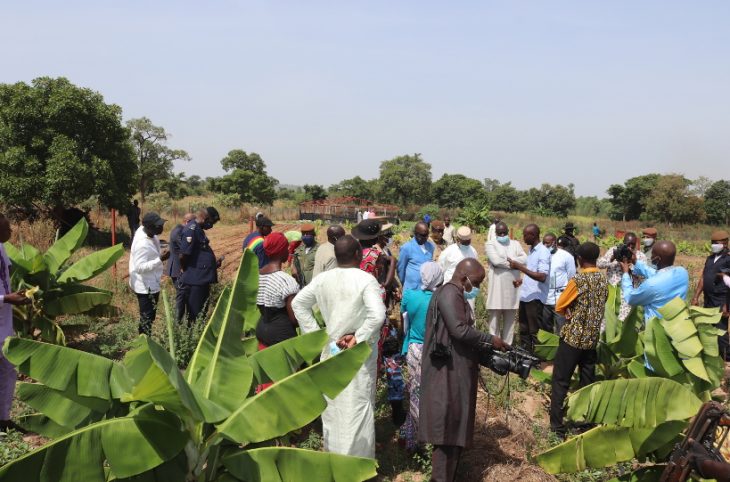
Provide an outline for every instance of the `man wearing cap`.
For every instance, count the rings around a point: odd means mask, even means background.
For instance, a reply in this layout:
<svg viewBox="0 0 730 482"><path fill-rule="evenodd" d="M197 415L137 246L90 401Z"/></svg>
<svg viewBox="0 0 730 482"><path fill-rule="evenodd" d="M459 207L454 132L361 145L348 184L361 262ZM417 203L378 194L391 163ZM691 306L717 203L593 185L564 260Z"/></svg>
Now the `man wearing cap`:
<svg viewBox="0 0 730 482"><path fill-rule="evenodd" d="M252 250L257 255L259 262L259 270L269 262L269 260L265 253L263 246L264 238L271 233L274 224L271 220L260 213L257 213L256 222L257 229L246 236L243 242L243 250L248 249Z"/></svg>
<svg viewBox="0 0 730 482"><path fill-rule="evenodd" d="M397 272L404 290L411 289L419 289L421 284L420 273L420 267L423 263L433 260L434 245L428 242L429 230L428 225L423 222L417 222L414 228L414 235L412 239L403 245L400 251L400 257L397 264Z"/></svg>
<svg viewBox="0 0 730 482"><path fill-rule="evenodd" d="M728 231L718 230L711 234L711 254L707 257L703 271L696 288L692 301L692 305L698 305L701 293L704 300L704 307L719 307L723 312L723 319L717 326L726 331L728 327L728 309L727 304L728 288L723 281L723 273L730 273L730 255L728 251ZM730 355L730 348L727 335L719 337L720 350L726 358Z"/></svg>
<svg viewBox="0 0 730 482"><path fill-rule="evenodd" d="M440 255L437 260L444 273L444 282L448 282L453 275L457 265L465 258L478 258L478 254L471 244L472 240L472 234L471 229L467 226L460 226L457 231L457 243L446 248Z"/></svg>
<svg viewBox="0 0 730 482"><path fill-rule="evenodd" d="M210 293L210 285L217 282L217 269L221 264L223 258L216 259L205 232L221 219L215 207L207 207L198 212L195 219L191 220L184 228L180 241L180 261L182 273L180 279L187 292L186 308L189 326L195 322L204 310Z"/></svg>
<svg viewBox="0 0 730 482"><path fill-rule="evenodd" d="M572 222L567 222L563 228L563 236L567 238L569 242L568 246L564 249L568 252L576 259L576 251L581 242L574 236L575 227Z"/></svg>
<svg viewBox="0 0 730 482"><path fill-rule="evenodd" d="M319 246L316 240L315 227L311 222L301 225L300 230L302 234L301 241L303 242L294 250L292 261L292 274L302 288L312 281L315 264L315 259Z"/></svg>
<svg viewBox="0 0 730 482"><path fill-rule="evenodd" d="M651 253L653 246L656 241L658 235L658 231L654 228L651 227L643 229L642 234L642 239L643 253L648 256Z"/></svg>
<svg viewBox="0 0 730 482"><path fill-rule="evenodd" d="M337 263L334 250L334 246L337 240L346 234L345 229L339 225L332 225L327 228L327 242L319 246L316 253L314 263L313 278L323 272L327 271L336 267Z"/></svg>
<svg viewBox="0 0 730 482"><path fill-rule="evenodd" d="M175 311L176 321L180 322L183 318L185 313L186 297L183 285L179 283L179 278L181 274L179 252L181 234L186 224L196 216L192 213L186 213L183 217L182 224L177 224L171 231L169 237L169 246L170 256L165 269L165 274L170 277L176 290L175 307Z"/></svg>
<svg viewBox="0 0 730 482"><path fill-rule="evenodd" d="M444 227L443 238L448 245L455 244L455 227L451 224L451 220L449 216L445 216L444 221Z"/></svg>
<svg viewBox="0 0 730 482"><path fill-rule="evenodd" d="M142 224L134 234L129 263L129 285L137 296L140 312L139 333L150 336L152 324L156 316L156 311L159 298L160 284L163 271L163 263L170 255L169 250L162 253L158 236L162 233L165 221L156 212L149 212L142 218Z"/></svg>
<svg viewBox="0 0 730 482"><path fill-rule="evenodd" d="M442 221L438 220L431 221L431 239L428 241L434 244L434 260L438 259L441 253L447 248L448 244L444 238L445 225Z"/></svg>

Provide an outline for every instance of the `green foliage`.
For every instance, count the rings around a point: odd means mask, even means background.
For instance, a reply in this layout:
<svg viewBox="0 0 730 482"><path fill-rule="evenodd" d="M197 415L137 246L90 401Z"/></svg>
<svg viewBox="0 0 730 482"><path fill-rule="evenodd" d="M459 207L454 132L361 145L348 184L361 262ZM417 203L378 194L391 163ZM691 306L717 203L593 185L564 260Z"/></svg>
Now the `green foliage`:
<svg viewBox="0 0 730 482"><path fill-rule="evenodd" d="M330 186L328 190L332 196L349 197L353 197L368 200L374 200L377 189L377 180L372 180L368 181L359 176L355 176L355 177L341 181L341 182Z"/></svg>
<svg viewBox="0 0 730 482"><path fill-rule="evenodd" d="M486 230L491 223L491 219L489 206L486 204L473 203L466 206L460 213L456 220L460 224L469 226L473 230L477 232L482 232Z"/></svg>
<svg viewBox="0 0 730 482"><path fill-rule="evenodd" d="M556 334L540 329L537 334L538 344L535 345L535 354L542 359L546 361L554 360L557 350L559 342L559 338Z"/></svg>
<svg viewBox="0 0 730 482"><path fill-rule="evenodd" d="M216 182L215 190L224 194L237 194L242 203L250 203L271 205L276 197L276 187L278 181L266 173L266 164L258 153L247 153L240 149L230 150L226 157L221 160L222 167L228 173Z"/></svg>
<svg viewBox="0 0 730 482"><path fill-rule="evenodd" d="M32 447L23 439L23 435L19 432L12 430L5 433L0 433L0 466L7 464L31 451Z"/></svg>
<svg viewBox="0 0 730 482"><path fill-rule="evenodd" d="M222 194L220 193L215 195L215 204L228 208L237 208L241 206L242 202L238 194Z"/></svg>
<svg viewBox="0 0 730 482"><path fill-rule="evenodd" d="M154 125L147 117L128 120L127 125L130 132L130 142L133 147L136 161L136 168L138 183L138 187L143 203L154 183L173 177L172 169L175 160L190 160L189 155L183 150L169 148L166 144L170 136L163 127Z"/></svg>
<svg viewBox="0 0 730 482"><path fill-rule="evenodd" d="M324 186L315 184L311 185L305 184L303 188L307 200L322 200L328 197L327 191L325 190Z"/></svg>
<svg viewBox="0 0 730 482"><path fill-rule="evenodd" d="M134 157L128 141L128 131L121 123L122 114L119 106L105 103L102 95L89 89L77 87L64 78L41 77L32 81L31 86L23 82L0 85L0 189L5 204L29 207L36 205L50 207L75 205L96 194L106 207L123 208L134 191L136 182Z"/></svg>
<svg viewBox="0 0 730 482"><path fill-rule="evenodd" d="M441 178L434 182L431 188L432 197L436 204L441 207L450 209L457 208L462 208L466 205L472 203L477 203L486 201L486 192L483 185L480 181L465 176L460 174L444 174Z"/></svg>
<svg viewBox="0 0 730 482"><path fill-rule="evenodd" d="M378 197L380 201L392 203L402 206L413 204L426 204L431 198L430 193L432 176L431 171L431 165L423 161L419 153L411 155L403 155L387 161L383 161L380 166L379 188Z"/></svg>
<svg viewBox="0 0 730 482"><path fill-rule="evenodd" d="M53 343L65 344L65 337L61 328L55 320L57 316L90 313L109 308L113 294L109 291L81 284L81 282L89 280L107 270L123 255L124 250L121 244L92 253L70 264L68 259L83 244L88 232L88 225L84 217L76 225L57 241L43 254L29 244L24 244L17 248L9 243L5 244L8 255L14 264L10 282L14 290L32 290L32 304L14 307L14 322L16 331L23 336L34 336L37 329L41 340Z"/></svg>
<svg viewBox="0 0 730 482"><path fill-rule="evenodd" d="M645 210L648 198L660 178L660 174L649 174L647 175L639 176L628 179L623 186L616 184L610 186L607 191L610 197L609 201L612 205L611 218L617 220L625 220L625 221L638 219Z"/></svg>
<svg viewBox="0 0 730 482"><path fill-rule="evenodd" d="M595 217L605 218L609 216L612 206L608 200L600 199L595 196L580 196L576 198L576 203L573 212L576 216Z"/></svg>
<svg viewBox="0 0 730 482"><path fill-rule="evenodd" d="M416 221L422 221L427 214L434 220L439 218L439 206L435 204L429 204L422 206L419 210L416 215Z"/></svg>
<svg viewBox="0 0 730 482"><path fill-rule="evenodd" d="M707 215L707 221L712 224L730 224L730 182L726 180L719 180L711 185L704 193L704 208Z"/></svg>
<svg viewBox="0 0 730 482"><path fill-rule="evenodd" d="M535 188L531 188L523 194L524 198L523 204L530 211L541 216L549 216L566 217L568 213L575 207L576 203L573 183L566 186L543 183L539 189Z"/></svg>
<svg viewBox="0 0 730 482"><path fill-rule="evenodd" d="M248 283L257 279L256 256L244 254L233 286L223 291L185 376L175 365L175 360L158 344L142 334L120 363L80 351L17 338L8 338L2 352L20 371L38 382L18 389L18 396L38 410L23 421L52 440L46 445L0 468L0 479L7 481L85 480L89 482L113 480L181 480L205 482L247 480L366 480L375 476L377 464L374 460L272 445L274 440L313 421L326 405L325 395L332 399L348 385L372 351L365 342L297 372L299 362L312 363L312 353L319 352L328 339L323 331L283 342L270 355L263 351L254 358L247 355L242 338L247 314L255 311L255 289L252 298ZM253 366L281 378L268 389L253 395Z"/></svg>
<svg viewBox="0 0 730 482"><path fill-rule="evenodd" d="M525 199L522 193L509 182L501 184L498 180L486 178L484 182L485 188L488 194L488 202L491 208L496 211L507 212L516 212L525 210L529 207L525 203Z"/></svg>
<svg viewBox="0 0 730 482"><path fill-rule="evenodd" d="M680 175L662 175L652 190L646 203L646 214L648 218L663 222L684 224L702 222L705 218L703 200L690 191L691 181Z"/></svg>

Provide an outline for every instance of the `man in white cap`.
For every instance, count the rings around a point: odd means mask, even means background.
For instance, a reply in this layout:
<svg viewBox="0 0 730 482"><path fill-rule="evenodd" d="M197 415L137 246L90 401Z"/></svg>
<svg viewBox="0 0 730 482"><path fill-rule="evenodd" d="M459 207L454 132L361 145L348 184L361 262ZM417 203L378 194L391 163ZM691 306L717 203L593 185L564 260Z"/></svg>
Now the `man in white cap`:
<svg viewBox="0 0 730 482"><path fill-rule="evenodd" d="M460 226L457 231L457 240L456 244L451 245L445 248L438 257L438 262L444 273L444 282L448 282L452 277L459 262L466 258L478 258L476 250L471 246L472 236L471 229L467 226Z"/></svg>

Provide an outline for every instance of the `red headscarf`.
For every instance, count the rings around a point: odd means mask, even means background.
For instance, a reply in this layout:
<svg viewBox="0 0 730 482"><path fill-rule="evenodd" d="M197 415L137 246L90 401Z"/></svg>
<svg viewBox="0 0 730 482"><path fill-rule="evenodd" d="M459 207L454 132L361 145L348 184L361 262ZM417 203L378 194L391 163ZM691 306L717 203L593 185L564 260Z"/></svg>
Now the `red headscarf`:
<svg viewBox="0 0 730 482"><path fill-rule="evenodd" d="M278 259L285 260L288 256L289 243L284 234L280 232L272 232L264 238L264 241L263 245L266 256L272 259Z"/></svg>

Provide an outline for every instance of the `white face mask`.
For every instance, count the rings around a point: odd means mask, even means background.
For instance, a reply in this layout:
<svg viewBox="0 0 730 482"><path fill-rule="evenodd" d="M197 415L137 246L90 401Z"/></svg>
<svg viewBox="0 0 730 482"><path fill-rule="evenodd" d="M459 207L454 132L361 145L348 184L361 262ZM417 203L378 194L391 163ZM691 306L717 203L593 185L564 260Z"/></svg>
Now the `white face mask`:
<svg viewBox="0 0 730 482"><path fill-rule="evenodd" d="M711 250L713 254L718 254L723 251L724 247L724 245L719 243L715 244L713 243L711 246Z"/></svg>
<svg viewBox="0 0 730 482"><path fill-rule="evenodd" d="M643 238L643 240L642 241L644 246L648 247L653 245L654 241L654 239L652 238Z"/></svg>

